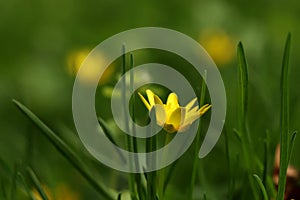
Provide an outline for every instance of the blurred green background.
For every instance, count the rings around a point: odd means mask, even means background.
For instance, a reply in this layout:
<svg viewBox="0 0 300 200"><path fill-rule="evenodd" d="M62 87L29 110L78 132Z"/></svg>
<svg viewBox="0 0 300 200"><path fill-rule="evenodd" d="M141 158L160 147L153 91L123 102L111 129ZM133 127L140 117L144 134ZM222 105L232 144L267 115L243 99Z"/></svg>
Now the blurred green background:
<svg viewBox="0 0 300 200"><path fill-rule="evenodd" d="M81 154L88 155L75 133L71 108L71 99L73 82L75 78L74 71L86 51L90 50L107 38L122 31L138 27L151 26L170 28L188 35L202 44L214 59L220 70L226 87L228 108L226 121L231 148L231 154L235 155L240 151L238 142L231 130L237 126L236 110L237 94L237 74L236 47L238 41L243 41L249 66L249 128L255 142L258 156L263 149L263 140L266 129L270 130L270 139L273 151L279 140L279 90L281 63L285 38L288 32L292 32L291 87L291 110L290 117L292 130L300 130L300 110L298 82L300 58L298 54L300 47L300 5L299 1L247 1L235 0L223 1L219 0L203 1L144 1L130 0L126 1L92 0L82 1L66 0L56 1L44 0L40 1L34 0L26 1L12 0L10 1L0 1L0 114L0 157L12 167L29 164L34 168L44 184L54 193L64 190L73 195L72 199L94 199L98 198L96 193L88 184L21 113L14 106L11 101L13 98L21 101L39 116ZM206 183L200 186L213 200L226 196L228 173L225 163L220 166L220 162L226 163L224 141L224 135L222 135L215 149L204 159L200 161L207 178ZM90 165L96 165L98 180L121 191L127 188L126 174L118 172L89 160ZM188 151L178 163L169 191L177 191L180 200L180 194L186 192L186 185L189 179L188 172L190 159ZM300 159L296 156L300 149L300 141L297 139L292 163L300 169ZM275 154L270 151L270 158ZM100 105L98 109L105 108ZM6 180L1 178L1 183Z"/></svg>

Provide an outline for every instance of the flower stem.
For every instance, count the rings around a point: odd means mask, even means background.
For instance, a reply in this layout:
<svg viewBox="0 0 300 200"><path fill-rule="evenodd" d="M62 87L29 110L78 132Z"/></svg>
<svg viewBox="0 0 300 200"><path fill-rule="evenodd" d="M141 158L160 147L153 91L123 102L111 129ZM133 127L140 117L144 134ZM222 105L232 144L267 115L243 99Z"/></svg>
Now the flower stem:
<svg viewBox="0 0 300 200"><path fill-rule="evenodd" d="M163 197L166 185L166 181L167 179L166 174L169 173L169 168L167 167L164 168L159 171L158 189L158 193L159 197ZM172 140L173 136L173 135L169 133L165 133L166 135L165 142L165 146ZM167 155L168 155L168 153L165 149L163 152L162 159L165 160Z"/></svg>
<svg viewBox="0 0 300 200"><path fill-rule="evenodd" d="M157 143L157 139L156 134L155 136L149 137L147 138L146 143L147 161L146 159L147 165L147 167L150 167L150 169L156 166L156 157L155 153L152 155L154 156L149 155L150 152L154 152L156 150ZM156 171L152 171L147 173L147 195L146 199L148 200L152 200L156 199ZM150 113L150 116L151 120L156 120L155 117L155 109L154 107ZM153 132L153 126L152 128L153 123L152 122L149 129L148 127L148 134L149 136L152 130Z"/></svg>

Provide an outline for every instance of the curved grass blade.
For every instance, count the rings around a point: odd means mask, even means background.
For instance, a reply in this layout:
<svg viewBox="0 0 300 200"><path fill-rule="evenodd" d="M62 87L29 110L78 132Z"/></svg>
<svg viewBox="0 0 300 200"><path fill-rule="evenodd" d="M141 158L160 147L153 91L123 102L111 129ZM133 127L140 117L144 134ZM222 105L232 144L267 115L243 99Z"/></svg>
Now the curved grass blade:
<svg viewBox="0 0 300 200"><path fill-rule="evenodd" d="M266 190L262 182L262 181L258 175L254 174L253 175L253 176L257 182L259 187L260 188L263 195L263 199L265 200L269 200Z"/></svg>
<svg viewBox="0 0 300 200"><path fill-rule="evenodd" d="M281 101L280 124L280 159L279 178L277 200L283 200L284 198L285 189L286 183L286 175L288 164L288 154L289 128L289 62L291 46L291 34L289 33L286 40L283 58L282 64L281 79Z"/></svg>
<svg viewBox="0 0 300 200"><path fill-rule="evenodd" d="M19 102L13 99L13 103L32 121L41 131L46 137L56 148L81 174L91 185L98 193L110 200L115 199L117 194L110 189L98 182L94 179L92 174L89 171L82 160L72 151L66 143L62 141L60 137L59 137L48 127L34 114L26 107L22 104Z"/></svg>
<svg viewBox="0 0 300 200"><path fill-rule="evenodd" d="M98 121L101 127L102 128L105 135L109 140L111 142L115 145L118 146L117 143L113 137L110 130L109 129L105 121L100 117L98 117ZM126 163L126 159L119 149L116 149L117 152L124 163L124 164Z"/></svg>
<svg viewBox="0 0 300 200"><path fill-rule="evenodd" d="M34 171L29 167L26 168L28 169L26 169L33 184L37 190L43 200L47 200L49 199L41 184Z"/></svg>

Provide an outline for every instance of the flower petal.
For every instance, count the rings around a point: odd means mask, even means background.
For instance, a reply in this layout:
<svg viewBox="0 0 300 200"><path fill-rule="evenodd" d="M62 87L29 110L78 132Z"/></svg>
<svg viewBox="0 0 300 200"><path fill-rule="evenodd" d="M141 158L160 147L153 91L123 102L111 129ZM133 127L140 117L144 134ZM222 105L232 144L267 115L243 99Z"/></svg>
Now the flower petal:
<svg viewBox="0 0 300 200"><path fill-rule="evenodd" d="M198 112L200 113L200 117L201 116L209 110L212 106L208 104L206 104L200 108Z"/></svg>
<svg viewBox="0 0 300 200"><path fill-rule="evenodd" d="M150 104L149 104L145 98L138 92L138 94L140 98L148 110L152 109L151 108Z"/></svg>
<svg viewBox="0 0 300 200"><path fill-rule="evenodd" d="M146 90L147 97L151 107L155 105L154 96L156 95L149 89Z"/></svg>
<svg viewBox="0 0 300 200"><path fill-rule="evenodd" d="M200 115L199 113L195 113L190 115L185 119L183 126L184 125L190 125L201 116Z"/></svg>
<svg viewBox="0 0 300 200"><path fill-rule="evenodd" d="M195 98L191 100L185 107L188 112L194 105L197 100L197 98Z"/></svg>
<svg viewBox="0 0 300 200"><path fill-rule="evenodd" d="M166 105L167 109L172 109L179 108L178 99L177 95L174 93L170 93L172 94L169 94Z"/></svg>
<svg viewBox="0 0 300 200"><path fill-rule="evenodd" d="M184 121L186 113L186 109L182 107L180 107L174 110L169 118L168 120L167 118L166 124L169 125L173 125L175 129L179 130L180 125L184 123Z"/></svg>
<svg viewBox="0 0 300 200"><path fill-rule="evenodd" d="M163 105L163 103L161 99L156 95L154 95L154 103L156 104Z"/></svg>
<svg viewBox="0 0 300 200"><path fill-rule="evenodd" d="M167 117L165 109L163 105L156 104L152 109L156 109L155 110L156 121L159 126L163 126L164 125L166 121L166 117Z"/></svg>

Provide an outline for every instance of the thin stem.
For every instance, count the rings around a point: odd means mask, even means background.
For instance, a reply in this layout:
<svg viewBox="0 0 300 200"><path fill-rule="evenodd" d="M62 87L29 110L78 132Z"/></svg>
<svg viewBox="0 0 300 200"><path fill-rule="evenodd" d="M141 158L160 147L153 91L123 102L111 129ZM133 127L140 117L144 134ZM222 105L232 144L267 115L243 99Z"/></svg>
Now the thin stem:
<svg viewBox="0 0 300 200"><path fill-rule="evenodd" d="M280 136L280 159L279 178L277 200L283 200L284 198L286 182L286 175L288 164L289 134L289 93L288 88L289 90L289 83L288 79L289 75L289 59L291 44L291 34L288 34L286 41L283 59L282 65L281 82L281 102L280 125L281 129Z"/></svg>
<svg viewBox="0 0 300 200"><path fill-rule="evenodd" d="M148 153L147 156L147 167L154 168L152 167L156 166L156 157L155 152L153 156L153 157L148 154L156 150L157 142L157 138L155 134L155 136L149 137L147 138L146 143L146 152ZM147 195L146 199L148 200L152 200L156 199L156 171L152 171L147 173ZM150 113L150 116L151 120L156 120L155 117L155 108L153 108ZM151 121L150 128L148 128L148 135L150 135L151 131L153 131L153 129L154 123L152 122Z"/></svg>
<svg viewBox="0 0 300 200"><path fill-rule="evenodd" d="M193 192L194 190L197 173L198 167L198 162L199 158L198 157L198 153L200 148L201 142L200 143L201 135L201 117L199 120L199 124L198 129L195 140L194 158L192 168L192 172L191 179L188 196L188 199L192 200L193 196ZM199 107L200 107L205 104L204 103L206 94L206 86L205 81L206 83L206 77L207 71L205 71L205 74L202 81L201 90L201 95L199 103Z"/></svg>
<svg viewBox="0 0 300 200"><path fill-rule="evenodd" d="M136 136L135 114L135 105L136 99L134 93L134 71L133 72L134 64L134 57L132 53L130 53L130 94L132 94L132 104L131 108L132 118L134 122L132 125L131 130L133 134L132 141L131 140L133 147L133 151L137 153L138 152L138 148ZM135 176L135 181L137 188L139 199L142 199L143 198L143 194L141 178L141 174L137 173L133 176ZM134 159L134 166L136 169L140 169L139 160L138 156L135 156Z"/></svg>
<svg viewBox="0 0 300 200"><path fill-rule="evenodd" d="M238 84L240 93L239 95L238 124L238 128L240 132L246 136L241 138L242 144L242 148L244 156L244 160L246 165L247 175L252 191L254 198L254 199L258 199L257 192L256 194L254 179L253 181L252 174L253 166L254 162L250 160L250 156L254 154L251 152L253 152L251 144L251 138L247 125L247 119L248 97L248 66L245 55L244 49L242 44L241 41L238 45L237 53L238 61Z"/></svg>
<svg viewBox="0 0 300 200"><path fill-rule="evenodd" d="M123 52L122 59L122 74L124 77L122 83L122 97L124 112L124 119L126 132L129 133L129 120L127 114L127 106L126 83L126 75L125 77L126 69L126 54L125 45L123 45L122 48ZM130 173L129 176L129 186L130 194L132 199L135 200L137 199L136 195L135 186L135 175L132 173ZM132 147L132 140L130 135L126 134L126 146L129 153L132 152L133 148ZM129 158L129 164L131 170L133 166L132 165L133 163L130 154L128 154Z"/></svg>
<svg viewBox="0 0 300 200"><path fill-rule="evenodd" d="M263 200L269 200L266 189L265 188L262 181L258 175L254 174L253 176L257 182L259 187L260 188L263 195Z"/></svg>
<svg viewBox="0 0 300 200"><path fill-rule="evenodd" d="M166 167L162 169L159 172L158 189L158 193L159 197L163 197L165 189L166 183L166 175L169 171L168 167ZM169 133L166 132L165 142L164 146L165 146L171 141L173 137L172 137L173 135ZM168 155L168 153L166 149L163 151L162 160L165 160L167 155Z"/></svg>

